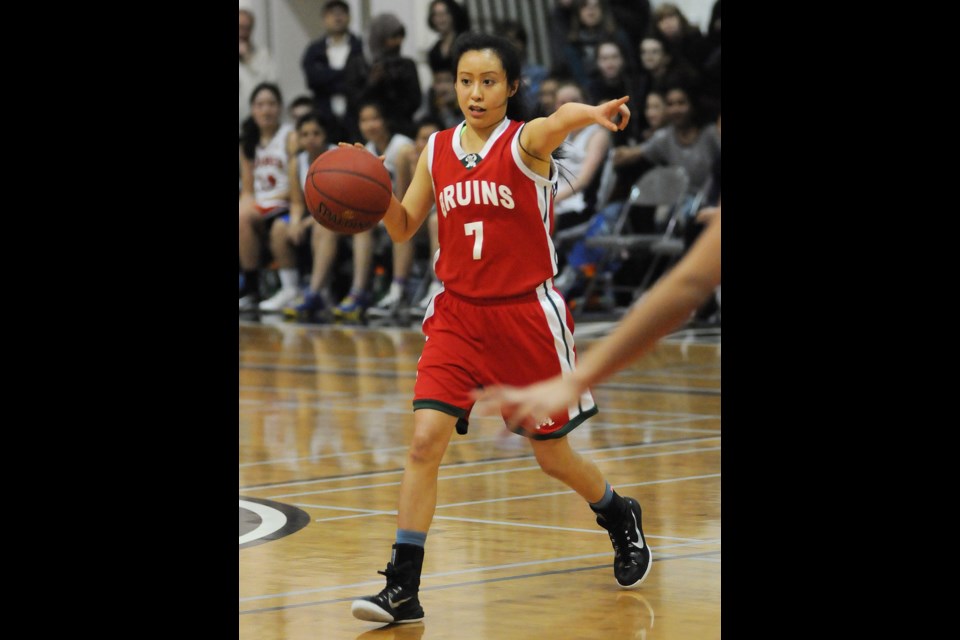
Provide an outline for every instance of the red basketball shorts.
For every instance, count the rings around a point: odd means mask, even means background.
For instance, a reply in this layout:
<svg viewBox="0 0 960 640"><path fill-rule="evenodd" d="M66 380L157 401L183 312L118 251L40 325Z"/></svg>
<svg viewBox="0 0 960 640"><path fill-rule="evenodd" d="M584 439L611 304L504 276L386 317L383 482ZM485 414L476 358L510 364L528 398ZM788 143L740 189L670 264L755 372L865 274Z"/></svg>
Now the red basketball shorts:
<svg viewBox="0 0 960 640"><path fill-rule="evenodd" d="M523 386L573 371L576 358L573 337L573 320L561 295L550 286L541 285L536 292L517 297L492 300L469 299L444 289L436 295L428 307L423 324L426 341L419 362L413 402L414 410L430 408L458 417L457 432L466 434L470 412L474 403L469 393L477 388L494 384ZM533 434L519 427L513 429L518 433L536 439L556 438L565 435L598 411L591 394L587 389L576 403L540 422Z"/></svg>

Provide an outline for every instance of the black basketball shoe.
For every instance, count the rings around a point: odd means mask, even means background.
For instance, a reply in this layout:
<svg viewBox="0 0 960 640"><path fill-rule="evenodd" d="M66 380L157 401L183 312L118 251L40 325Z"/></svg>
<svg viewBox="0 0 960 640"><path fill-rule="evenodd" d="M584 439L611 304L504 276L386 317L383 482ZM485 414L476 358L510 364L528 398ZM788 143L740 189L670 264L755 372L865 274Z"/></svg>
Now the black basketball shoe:
<svg viewBox="0 0 960 640"><path fill-rule="evenodd" d="M411 547L414 551L418 550L417 556L396 565L389 561L385 571L377 571L386 577L386 586L378 595L365 597L353 601L351 609L354 617L363 620L388 623L411 623L421 621L425 615L418 598L418 593L423 554L423 547ZM407 548L412 545L402 545Z"/></svg>
<svg viewBox="0 0 960 640"><path fill-rule="evenodd" d="M597 514L597 523L607 530L615 552L614 566L614 575L620 587L627 589L635 588L641 584L649 572L652 562L652 553L645 541L641 526L641 509L639 503L633 498L623 497L628 507L618 521L609 521L602 515Z"/></svg>

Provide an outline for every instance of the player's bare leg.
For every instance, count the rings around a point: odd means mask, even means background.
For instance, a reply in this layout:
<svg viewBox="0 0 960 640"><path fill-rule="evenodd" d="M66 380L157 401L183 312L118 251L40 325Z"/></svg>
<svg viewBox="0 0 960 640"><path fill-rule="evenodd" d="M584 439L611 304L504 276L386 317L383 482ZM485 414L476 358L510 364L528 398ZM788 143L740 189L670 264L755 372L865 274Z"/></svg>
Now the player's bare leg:
<svg viewBox="0 0 960 640"><path fill-rule="evenodd" d="M373 239L374 229L353 235L353 279L350 291L334 310L334 314L339 318L351 321L358 321L370 304L370 295L368 289L371 268L373 260Z"/></svg>
<svg viewBox="0 0 960 640"><path fill-rule="evenodd" d="M425 617L418 596L424 553L423 545L436 508L439 467L457 422L456 417L431 409L420 409L415 412L414 434L408 453L399 497L397 543L393 545L393 555L385 570L386 586L379 594L355 600L352 605L353 615L359 619L381 622L417 622Z"/></svg>
<svg viewBox="0 0 960 640"><path fill-rule="evenodd" d="M599 469L594 463L571 449L566 436L560 438L544 440L531 440L538 463L547 474L563 482L575 491L589 503L597 518L597 523L608 531L615 552L614 572L617 583L623 588L634 588L640 585L649 572L652 561L652 553L647 545L642 531L641 510L638 502L633 498L619 496L607 483Z"/></svg>

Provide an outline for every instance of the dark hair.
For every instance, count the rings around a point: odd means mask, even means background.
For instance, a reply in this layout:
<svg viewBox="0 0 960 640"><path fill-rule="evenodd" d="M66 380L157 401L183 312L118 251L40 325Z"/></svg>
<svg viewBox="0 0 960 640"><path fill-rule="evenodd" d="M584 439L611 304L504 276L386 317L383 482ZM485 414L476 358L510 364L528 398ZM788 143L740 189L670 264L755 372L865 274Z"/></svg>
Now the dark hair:
<svg viewBox="0 0 960 640"><path fill-rule="evenodd" d="M508 99L506 116L512 120L524 121L528 119L523 83L519 82L521 78L521 63L520 54L512 42L505 38L497 35L483 33L467 32L458 36L453 45L451 56L454 62L454 67L458 66L460 57L468 51L489 49L499 58L507 76L507 82L510 86L517 81L517 92Z"/></svg>
<svg viewBox="0 0 960 640"><path fill-rule="evenodd" d="M564 87L573 87L581 94L582 102L586 104L594 104L594 98L588 89L575 79L570 78L558 81L557 92Z"/></svg>
<svg viewBox="0 0 960 640"><path fill-rule="evenodd" d="M259 127L251 115L244 120L241 126L240 143L241 143L244 156L251 160L255 158L256 147L259 142L261 132ZM263 90L267 90L272 92L282 107L283 102L281 91L275 83L261 82L252 90L248 103L252 105L258 93Z"/></svg>
<svg viewBox="0 0 960 640"><path fill-rule="evenodd" d="M314 106L314 102L312 97L305 95L301 95L296 98L287 106L291 109L301 106L310 106L312 110Z"/></svg>
<svg viewBox="0 0 960 640"><path fill-rule="evenodd" d="M598 28L602 32L609 34L615 33L618 29L615 17L608 1L606 0L598 0L598 7L601 11L602 15L602 19ZM580 17L580 10L587 6L588 0L576 0L573 4L574 12L570 21L570 28L568 37L570 41L575 41L579 39L579 35L582 25Z"/></svg>
<svg viewBox="0 0 960 640"><path fill-rule="evenodd" d="M359 121L361 112L366 108L371 107L375 108L383 121L388 132L388 138L400 130L390 114L393 112L387 110L383 104L376 100L365 100L360 102L356 110L358 126L359 130Z"/></svg>
<svg viewBox="0 0 960 640"><path fill-rule="evenodd" d="M248 100L248 104L252 105L256 96L260 91L265 89L271 91L282 106L283 102L282 95L278 84L267 82L262 82L255 86L250 95Z"/></svg>
<svg viewBox="0 0 960 640"><path fill-rule="evenodd" d="M509 38L513 38L520 42L525 46L528 44L528 36L525 28L519 21L511 19L502 19L495 22L494 27L495 32Z"/></svg>
<svg viewBox="0 0 960 640"><path fill-rule="evenodd" d="M430 115L425 115L415 121L413 127L414 133L418 133L420 128L427 125L431 125L436 127L439 132L445 129L445 127L439 119Z"/></svg>
<svg viewBox="0 0 960 640"><path fill-rule="evenodd" d="M453 28L455 33L459 34L470 30L471 23L467 9L454 0L432 0L428 8L427 25L432 31L437 31L432 22L432 9L434 5L439 4L445 5L453 20Z"/></svg>
<svg viewBox="0 0 960 640"><path fill-rule="evenodd" d="M703 104L703 98L697 84L689 79L680 75L675 75L668 78L659 92L666 102L667 94L673 91L680 91L684 93L690 105L691 110L690 119L697 127L701 128L715 120L707 114Z"/></svg>
<svg viewBox="0 0 960 640"><path fill-rule="evenodd" d="M324 13L328 12L331 8L337 7L341 8L349 14L350 8L348 4L343 0L328 0L325 4L322 11Z"/></svg>
<svg viewBox="0 0 960 640"><path fill-rule="evenodd" d="M331 131L331 123L329 117L324 113L319 111L313 110L299 117L296 122L295 128L298 132L302 126L309 122L316 122L326 133L329 140Z"/></svg>
<svg viewBox="0 0 960 640"><path fill-rule="evenodd" d="M596 50L599 51L600 46L607 44L615 46L623 59L623 70L626 71L629 59L628 54L624 47L622 42L613 36L607 35L599 39L596 44ZM638 54L639 52L639 43L638 45Z"/></svg>

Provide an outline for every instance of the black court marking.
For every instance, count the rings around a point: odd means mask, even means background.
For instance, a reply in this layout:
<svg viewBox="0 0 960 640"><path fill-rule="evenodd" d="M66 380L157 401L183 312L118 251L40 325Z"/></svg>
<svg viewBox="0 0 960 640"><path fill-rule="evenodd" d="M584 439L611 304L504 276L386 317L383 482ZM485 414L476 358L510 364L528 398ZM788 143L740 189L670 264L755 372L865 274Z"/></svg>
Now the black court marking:
<svg viewBox="0 0 960 640"><path fill-rule="evenodd" d="M239 507L239 535L243 536L257 529L261 524L263 520L258 514L243 507Z"/></svg>
<svg viewBox="0 0 960 640"><path fill-rule="evenodd" d="M306 512L296 507L267 499L240 496L240 501L257 505L259 513L251 508L240 504L239 509L239 538L250 537L247 541L239 544L240 549L258 545L293 534L308 525L311 519ZM255 533L260 529L264 531L260 534Z"/></svg>
<svg viewBox="0 0 960 640"><path fill-rule="evenodd" d="M497 578L484 579L430 587L421 587L420 591L431 591L494 583L498 582L557 575L569 574L577 572L599 570L610 570L611 563L577 568L545 571ZM351 602L359 597L350 597L327 600L239 611L240 615L271 612L310 606L315 606L345 602ZM654 561L659 563L679 559L684 559L720 555L721 550L677 556L655 556Z"/></svg>

